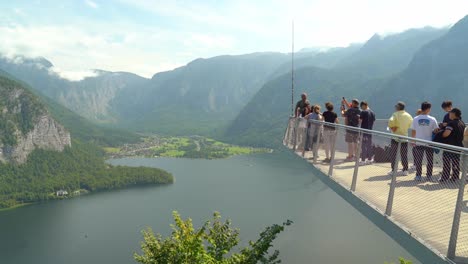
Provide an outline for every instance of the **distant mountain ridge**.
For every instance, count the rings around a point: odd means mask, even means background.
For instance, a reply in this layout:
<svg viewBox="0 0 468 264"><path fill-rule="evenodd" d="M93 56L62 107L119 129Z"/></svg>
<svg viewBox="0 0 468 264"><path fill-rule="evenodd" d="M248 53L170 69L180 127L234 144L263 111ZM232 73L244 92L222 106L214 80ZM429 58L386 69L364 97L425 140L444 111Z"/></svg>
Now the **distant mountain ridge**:
<svg viewBox="0 0 468 264"><path fill-rule="evenodd" d="M446 34L448 30L447 28L438 29L429 27L418 29L410 29L400 33L383 36L376 34L369 39L358 51L341 61L335 68L352 71L356 74L364 75L373 78L378 78L391 76L400 72L406 68L416 52L424 45Z"/></svg>
<svg viewBox="0 0 468 264"><path fill-rule="evenodd" d="M52 71L53 64L44 58L36 59L30 59L19 56L9 59L0 56L0 69L5 71L28 84L68 108L89 119L99 122L108 123L116 120L115 114L112 110L112 101L118 92L125 89L134 90L142 85L147 79L131 73L121 72L110 72L99 70L95 70L97 76L84 78L82 81L70 81L62 78Z"/></svg>
<svg viewBox="0 0 468 264"><path fill-rule="evenodd" d="M427 100L434 103L433 113L440 117L443 115L439 104L444 100L452 100L455 106L459 107L464 112L464 116L468 116L468 63L468 16L466 16L452 27L445 35L425 45L417 52L407 68L402 73L395 77L390 79L378 90L372 94L371 100L375 102L375 109L380 112L388 115L391 110L389 102L400 100L405 101L409 106L409 111L414 112L419 106L422 101Z"/></svg>
<svg viewBox="0 0 468 264"><path fill-rule="evenodd" d="M0 68L27 83L44 94L70 109L91 120L119 127L129 128L135 131L145 131L186 134L206 134L233 119L270 76L271 72L290 58L286 55L277 53L255 53L246 55L230 56L220 56L208 59L198 59L184 66L172 71L155 74L151 80L129 73L122 72L118 73L99 71L97 76L87 78L78 82L72 82L51 74L50 69L52 63L44 61L40 66L22 59L14 60L8 60L0 58ZM178 115L179 121L174 120L174 115ZM169 123L161 127L160 122ZM179 126L181 120L186 124Z"/></svg>
<svg viewBox="0 0 468 264"><path fill-rule="evenodd" d="M302 52L295 54L295 59L294 64L295 69L299 69L307 67L316 67L328 69L331 69L337 66L341 62L361 49L362 44L352 44L347 47L330 48L326 50L322 51L310 52ZM274 79L284 74L291 72L291 61L288 61L280 66L270 77L270 80Z"/></svg>
<svg viewBox="0 0 468 264"><path fill-rule="evenodd" d="M183 67L167 72L159 73L153 76L150 82L136 94L128 90L121 93L114 102L121 107L116 107L126 127L134 127L142 130L176 134L199 134L212 135L213 131L226 124L234 118L269 78L272 71L290 58L286 55L277 53L256 53L247 55L231 56L220 56L208 59L198 59ZM130 97L134 97L129 105L128 103Z"/></svg>

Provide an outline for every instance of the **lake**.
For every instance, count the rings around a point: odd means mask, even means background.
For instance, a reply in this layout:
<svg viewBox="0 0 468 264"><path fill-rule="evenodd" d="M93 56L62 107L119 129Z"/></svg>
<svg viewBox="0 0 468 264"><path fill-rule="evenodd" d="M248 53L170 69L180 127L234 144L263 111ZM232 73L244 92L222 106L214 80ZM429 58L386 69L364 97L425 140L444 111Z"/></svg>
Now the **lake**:
<svg viewBox="0 0 468 264"><path fill-rule="evenodd" d="M172 173L176 179L174 185L134 188L93 194L72 199L43 203L7 211L0 212L0 263L9 264L110 263L114 264L133 263L133 252L138 251L142 229L152 227L156 233L169 234L173 210L177 210L183 218L191 217L197 226L211 217L214 211L219 211L224 218L230 218L234 226L240 228L242 243L255 239L265 226L291 219L294 223L281 234L275 243L283 263L316 263L351 264L395 262L401 256L418 263L413 256L339 196L314 175L311 165L290 153L275 153L233 157L221 160L199 160L164 158L129 158L108 161L113 165L147 166L162 168Z"/></svg>

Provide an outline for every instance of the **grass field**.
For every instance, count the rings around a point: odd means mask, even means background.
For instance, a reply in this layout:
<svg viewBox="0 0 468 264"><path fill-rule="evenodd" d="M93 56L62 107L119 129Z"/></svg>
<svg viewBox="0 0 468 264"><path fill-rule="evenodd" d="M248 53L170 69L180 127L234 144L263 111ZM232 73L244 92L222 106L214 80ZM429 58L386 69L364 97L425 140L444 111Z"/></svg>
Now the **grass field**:
<svg viewBox="0 0 468 264"><path fill-rule="evenodd" d="M137 156L160 157L192 158L211 159L225 158L236 155L245 155L255 153L263 153L271 151L267 149L260 149L248 147L244 147L228 144L212 139L199 136L177 137L166 137L152 136L154 137L145 138L142 143L128 146L125 148L105 148L105 150L109 155L116 156Z"/></svg>

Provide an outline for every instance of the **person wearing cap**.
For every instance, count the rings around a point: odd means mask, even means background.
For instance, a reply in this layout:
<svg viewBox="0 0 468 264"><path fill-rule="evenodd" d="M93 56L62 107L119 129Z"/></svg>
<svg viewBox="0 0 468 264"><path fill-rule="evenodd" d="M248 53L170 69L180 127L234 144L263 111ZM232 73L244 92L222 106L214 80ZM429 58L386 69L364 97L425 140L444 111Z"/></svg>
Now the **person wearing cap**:
<svg viewBox="0 0 468 264"><path fill-rule="evenodd" d="M359 108L359 102L357 99L353 99L351 104L351 108L350 108L345 111L342 110L342 116L345 117L345 125L353 127L359 127L361 110ZM348 144L348 155L345 161L350 161L354 160L357 149L357 144L359 135L359 131L350 130L346 130L345 140Z"/></svg>
<svg viewBox="0 0 468 264"><path fill-rule="evenodd" d="M395 111L389 120L388 125L393 134L401 136L408 136L408 132L412 124L413 120L411 115L405 111L405 103L400 101L395 106ZM403 167L402 171L398 174L404 176L408 175L408 142L402 141L400 140L401 144L400 148L400 152L401 160ZM397 165L396 162L398 143L397 139L391 139L391 163L392 171L388 172L391 176Z"/></svg>
<svg viewBox="0 0 468 264"><path fill-rule="evenodd" d="M310 105L309 101L307 99L307 95L306 93L302 93L301 96L301 100L297 102L296 106L295 117L300 117L300 116L304 117L306 114L305 112L307 105Z"/></svg>
<svg viewBox="0 0 468 264"><path fill-rule="evenodd" d="M412 137L428 141L432 141L433 134L439 127L436 119L430 115L432 105L428 102L423 102L421 105L421 113L415 117L412 123L411 127L412 133ZM422 165L425 154L427 159L426 172L427 180L432 182L433 164L433 160L434 150L429 146L425 144L414 144L413 151L414 162L415 166L416 174L415 181L422 181Z"/></svg>
<svg viewBox="0 0 468 264"><path fill-rule="evenodd" d="M447 124L442 135L445 140L446 144L455 146L459 147L463 147L463 140L465 128L466 128L464 123L462 120L462 115L461 110L457 108L450 109L449 116L450 120ZM439 182L444 182L450 180L454 181L459 179L460 169L460 154L456 153L447 150L443 152L443 167L442 176ZM452 173L451 178L450 175L451 171Z"/></svg>

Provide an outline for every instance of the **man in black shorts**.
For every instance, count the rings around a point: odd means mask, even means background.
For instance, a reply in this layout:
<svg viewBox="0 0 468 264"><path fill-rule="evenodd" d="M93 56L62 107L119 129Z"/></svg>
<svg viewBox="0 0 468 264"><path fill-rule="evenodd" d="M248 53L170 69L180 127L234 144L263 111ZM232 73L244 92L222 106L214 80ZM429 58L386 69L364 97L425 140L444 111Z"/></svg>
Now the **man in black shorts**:
<svg viewBox="0 0 468 264"><path fill-rule="evenodd" d="M351 107L347 110L342 112L343 117L345 117L345 125L352 127L359 127L361 110L359 108L359 101L353 98ZM345 140L348 144L348 155L345 161L350 161L354 160L357 149L357 143L359 135L358 131L351 130L347 130L346 133Z"/></svg>

